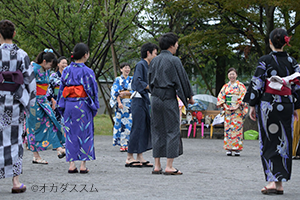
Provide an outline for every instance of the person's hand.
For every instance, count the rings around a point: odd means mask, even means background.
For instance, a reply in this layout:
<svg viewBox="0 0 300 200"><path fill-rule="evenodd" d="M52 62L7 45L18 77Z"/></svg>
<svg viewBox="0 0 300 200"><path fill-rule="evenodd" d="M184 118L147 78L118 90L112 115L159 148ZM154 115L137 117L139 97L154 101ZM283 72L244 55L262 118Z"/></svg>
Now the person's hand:
<svg viewBox="0 0 300 200"><path fill-rule="evenodd" d="M297 111L295 109L293 114L294 116L294 120L298 121L299 117Z"/></svg>
<svg viewBox="0 0 300 200"><path fill-rule="evenodd" d="M189 104L195 104L195 102L192 96L188 101Z"/></svg>
<svg viewBox="0 0 300 200"><path fill-rule="evenodd" d="M229 108L229 110L233 111L237 111L235 110L239 109L239 105L236 106L231 108Z"/></svg>
<svg viewBox="0 0 300 200"><path fill-rule="evenodd" d="M52 100L52 109L55 110L56 106L56 102L52 97L51 102Z"/></svg>
<svg viewBox="0 0 300 200"><path fill-rule="evenodd" d="M223 106L225 110L231 110L230 107L226 106L228 105L224 103Z"/></svg>
<svg viewBox="0 0 300 200"><path fill-rule="evenodd" d="M123 97L125 94L126 93L122 91L119 93L119 97L122 98L123 98Z"/></svg>
<svg viewBox="0 0 300 200"><path fill-rule="evenodd" d="M121 103L119 103L118 106L120 109L123 109L123 104Z"/></svg>
<svg viewBox="0 0 300 200"><path fill-rule="evenodd" d="M254 121L256 121L256 112L254 107L252 105L250 108L249 117Z"/></svg>

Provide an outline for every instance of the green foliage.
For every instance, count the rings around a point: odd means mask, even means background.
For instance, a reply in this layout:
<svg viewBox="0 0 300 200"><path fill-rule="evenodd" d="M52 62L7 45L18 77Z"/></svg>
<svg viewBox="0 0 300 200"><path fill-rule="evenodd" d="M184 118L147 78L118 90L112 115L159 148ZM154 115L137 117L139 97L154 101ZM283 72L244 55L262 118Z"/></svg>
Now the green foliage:
<svg viewBox="0 0 300 200"><path fill-rule="evenodd" d="M110 119L108 115L102 114L103 115L98 115L95 117L94 118L94 134L97 135L112 135L113 133L113 126Z"/></svg>
<svg viewBox="0 0 300 200"><path fill-rule="evenodd" d="M300 5L296 4L290 0L279 0L275 1L269 0L264 1L256 0L243 1L237 0L178 0L174 1L168 0L155 0L152 7L153 8L146 11L150 17L149 20L141 22L144 26L145 31L156 39L163 33L171 31L174 32L180 36L180 48L177 54L181 59L186 70L192 78L197 80L192 83L196 83L202 87L207 88L213 87L216 82L216 78L224 80L216 84L224 84L226 77L226 70L230 67L235 67L238 71L240 80L249 80L256 66L257 59L261 56L270 52L268 41L269 34L275 27L286 27L289 34L295 33L291 42L294 46L285 48L287 51L297 58L299 57L300 42L294 43L292 42L300 40L300 36L296 34L298 25L300 24L299 17L296 19L293 14L300 12ZM216 89L221 86L216 85ZM201 74L200 78L197 74Z"/></svg>
<svg viewBox="0 0 300 200"><path fill-rule="evenodd" d="M22 0L18 1L4 0L0 0L0 10L3 18L9 19L15 23L17 28L17 34L14 41L29 54L32 60L43 48L52 48L57 56L63 56L70 57L72 50L76 43L83 42L89 46L91 55L88 63L97 73L97 78L102 75L102 70L111 66L111 55L109 51L111 44L122 44L124 40L130 40L130 36L134 26L132 22L138 13L140 13L144 6L143 0L139 5L135 1L119 0L87 0L83 1L73 0L62 1L56 0Z"/></svg>

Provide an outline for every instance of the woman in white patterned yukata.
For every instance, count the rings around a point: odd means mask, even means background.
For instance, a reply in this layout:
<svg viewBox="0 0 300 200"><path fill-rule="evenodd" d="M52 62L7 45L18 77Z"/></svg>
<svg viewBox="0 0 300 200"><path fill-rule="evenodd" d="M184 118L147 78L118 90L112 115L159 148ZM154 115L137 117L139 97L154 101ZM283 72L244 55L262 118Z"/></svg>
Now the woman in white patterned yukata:
<svg viewBox="0 0 300 200"><path fill-rule="evenodd" d="M294 84L300 81L295 77L299 77L300 68L295 59L283 51L284 46L289 45L290 37L287 36L286 30L277 28L271 32L269 41L272 52L268 55L263 56L259 59L257 68L248 89L250 109L250 118L254 120L258 119L259 130L260 152L265 178L268 183L261 191L264 194L283 194L283 189L282 182L288 181L291 177L292 163L292 138L294 117L298 118L297 113L295 109L299 108L299 103L295 103L294 97L299 96L299 86Z"/></svg>
<svg viewBox="0 0 300 200"><path fill-rule="evenodd" d="M67 58L65 56L61 56L57 61L57 63L56 72L51 74L50 79L49 86L46 94L49 102L50 102L50 106L51 106L54 113L58 122L62 125L63 125L61 115L57 108L57 97L59 89L61 82L61 76L64 68L68 66ZM58 136L63 145L65 142L65 135L59 134L58 135Z"/></svg>
<svg viewBox="0 0 300 200"><path fill-rule="evenodd" d="M19 176L22 172L22 163L23 153L22 138L24 117L24 111L28 114L30 106L35 103L35 97L36 83L33 74L33 70L30 66L30 60L26 52L21 49L15 44L13 44L12 39L15 35L15 26L10 20L2 20L0 23L0 44L1 42L0 51L0 179L5 178L12 177L13 184L12 193L18 193L25 192L26 186L19 182Z"/></svg>
<svg viewBox="0 0 300 200"><path fill-rule="evenodd" d="M129 63L122 63L120 66L120 70L123 74L121 76L116 78L113 85L111 89L111 94L110 105L112 108L116 105L115 112L115 122L113 132L113 146L117 145L121 146L120 149L121 152L127 152L128 148L127 144L129 140L132 123L131 105L131 101L130 97L132 92L131 85L132 77L129 76L130 71L131 71Z"/></svg>

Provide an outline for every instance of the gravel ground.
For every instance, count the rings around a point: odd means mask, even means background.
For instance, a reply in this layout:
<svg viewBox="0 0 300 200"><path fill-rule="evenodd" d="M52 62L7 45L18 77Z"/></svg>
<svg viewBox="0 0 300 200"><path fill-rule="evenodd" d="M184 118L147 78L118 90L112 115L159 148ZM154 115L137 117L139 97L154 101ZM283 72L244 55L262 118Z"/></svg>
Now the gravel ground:
<svg viewBox="0 0 300 200"><path fill-rule="evenodd" d="M28 199L32 200L37 199L49 200L64 199L80 200L87 199L118 199L122 200L131 199L170 199L174 200L178 199L233 200L237 199L241 200L280 199L300 199L300 160L293 160L293 167L292 180L284 184L285 194L268 196L261 194L260 189L266 184L261 164L258 141L244 141L244 150L239 157L227 157L222 147L224 141L220 139L183 139L184 149L184 154L174 161L174 166L182 171L183 175L179 176L151 175L152 168L128 168L124 167L126 157L126 153L119 152L119 147L112 147L112 136L95 136L96 161L87 162L87 165L90 170L89 174L67 174L68 164L64 159L58 159L55 151L49 150L41 153L42 157L50 163L47 165L42 165L32 164L32 152L25 150L23 162L23 173L20 177L21 182L27 185L27 191L22 194L11 194L11 178L0 180L0 199L6 200L11 199ZM153 162L152 151L149 151L144 154L145 159ZM163 168L165 167L166 159L162 159ZM76 166L79 168L79 161Z"/></svg>

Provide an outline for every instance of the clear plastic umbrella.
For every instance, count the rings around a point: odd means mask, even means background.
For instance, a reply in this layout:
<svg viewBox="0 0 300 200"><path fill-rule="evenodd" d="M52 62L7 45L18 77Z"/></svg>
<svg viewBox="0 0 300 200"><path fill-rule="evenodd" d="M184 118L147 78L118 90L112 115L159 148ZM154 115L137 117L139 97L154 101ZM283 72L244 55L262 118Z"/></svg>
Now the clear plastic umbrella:
<svg viewBox="0 0 300 200"><path fill-rule="evenodd" d="M193 98L196 101L200 101L206 105L206 109L209 110L218 110L217 105L216 107L217 103L217 98L211 95L205 94L196 94L198 95L194 95Z"/></svg>

